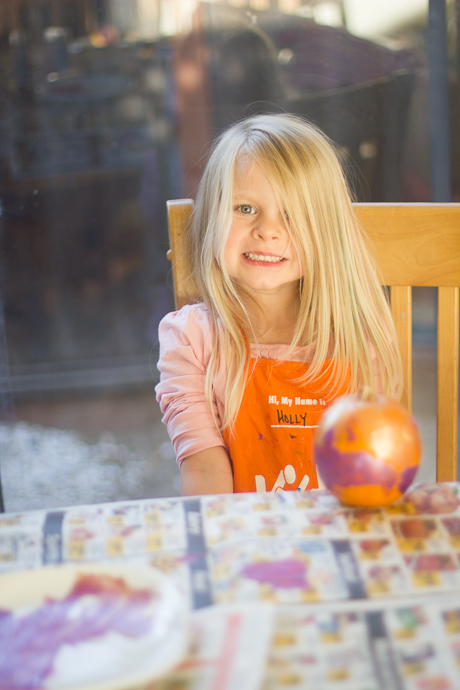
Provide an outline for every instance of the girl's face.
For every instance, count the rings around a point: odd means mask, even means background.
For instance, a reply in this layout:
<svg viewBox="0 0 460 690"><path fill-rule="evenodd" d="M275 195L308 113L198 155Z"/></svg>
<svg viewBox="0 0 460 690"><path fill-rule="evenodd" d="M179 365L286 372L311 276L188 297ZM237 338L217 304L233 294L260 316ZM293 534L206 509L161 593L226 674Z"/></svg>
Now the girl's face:
<svg viewBox="0 0 460 690"><path fill-rule="evenodd" d="M239 164L236 169L233 192L233 220L224 251L224 259L229 274L251 293L258 294L276 294L295 291L302 274L299 258L290 238L286 220L280 210L273 186L261 167L257 162L249 160Z"/></svg>

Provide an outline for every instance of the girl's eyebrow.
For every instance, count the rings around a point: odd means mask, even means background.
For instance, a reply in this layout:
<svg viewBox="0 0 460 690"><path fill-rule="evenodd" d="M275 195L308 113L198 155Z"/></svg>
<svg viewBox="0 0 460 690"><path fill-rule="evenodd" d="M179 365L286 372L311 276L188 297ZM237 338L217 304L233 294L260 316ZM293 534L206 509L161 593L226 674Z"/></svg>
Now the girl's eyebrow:
<svg viewBox="0 0 460 690"><path fill-rule="evenodd" d="M242 197L234 197L233 199L233 203L237 205L245 204L247 205L256 206L257 204L248 197L244 197L240 196Z"/></svg>

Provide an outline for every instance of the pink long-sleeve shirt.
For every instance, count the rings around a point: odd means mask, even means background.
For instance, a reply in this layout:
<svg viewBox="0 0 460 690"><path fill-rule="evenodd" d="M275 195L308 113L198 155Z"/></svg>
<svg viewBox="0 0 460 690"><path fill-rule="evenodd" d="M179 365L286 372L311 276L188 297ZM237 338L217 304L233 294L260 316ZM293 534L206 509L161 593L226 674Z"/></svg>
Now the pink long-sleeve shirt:
<svg viewBox="0 0 460 690"><path fill-rule="evenodd" d="M185 306L178 311L167 314L161 322L159 329L160 355L158 367L162 378L155 388L157 397L179 464L188 456L206 449L218 446L226 447L225 442L215 423L205 395L205 378L214 340L214 329L210 315L204 303ZM225 385L227 372L223 361L213 384L213 402L215 415L218 422L223 418ZM251 356L277 360L284 357L289 346L285 344L277 345L267 345L251 344ZM295 348L289 359L293 361L303 361L305 357L305 348Z"/></svg>

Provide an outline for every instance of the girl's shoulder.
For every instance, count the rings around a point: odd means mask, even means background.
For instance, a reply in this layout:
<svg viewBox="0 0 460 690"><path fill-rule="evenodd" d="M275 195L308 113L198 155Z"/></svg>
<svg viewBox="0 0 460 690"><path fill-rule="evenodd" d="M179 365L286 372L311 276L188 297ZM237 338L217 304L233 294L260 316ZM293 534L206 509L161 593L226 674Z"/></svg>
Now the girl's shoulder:
<svg viewBox="0 0 460 690"><path fill-rule="evenodd" d="M171 340L189 344L208 343L213 337L214 329L211 316L208 309L204 303L195 303L197 304L185 305L181 309L166 314L161 321L159 327L159 331L160 341Z"/></svg>
<svg viewBox="0 0 460 690"><path fill-rule="evenodd" d="M177 310L169 313L164 316L160 323L164 325L174 325L175 327L201 325L206 325L212 322L210 313L204 302L199 302L201 303L188 304Z"/></svg>

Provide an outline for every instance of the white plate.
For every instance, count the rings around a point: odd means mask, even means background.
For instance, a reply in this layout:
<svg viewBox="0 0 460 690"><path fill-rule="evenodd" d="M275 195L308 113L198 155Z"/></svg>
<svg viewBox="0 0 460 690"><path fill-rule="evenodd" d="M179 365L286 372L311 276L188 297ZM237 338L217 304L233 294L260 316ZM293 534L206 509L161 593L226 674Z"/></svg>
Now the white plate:
<svg viewBox="0 0 460 690"><path fill-rule="evenodd" d="M189 607L187 601L163 573L144 565L87 563L89 564L53 566L27 571L12 572L0 576L0 690L21 690L39 688L50 690L119 690L140 685L161 676L180 661L186 653L189 630ZM80 589L73 589L78 582Z"/></svg>

